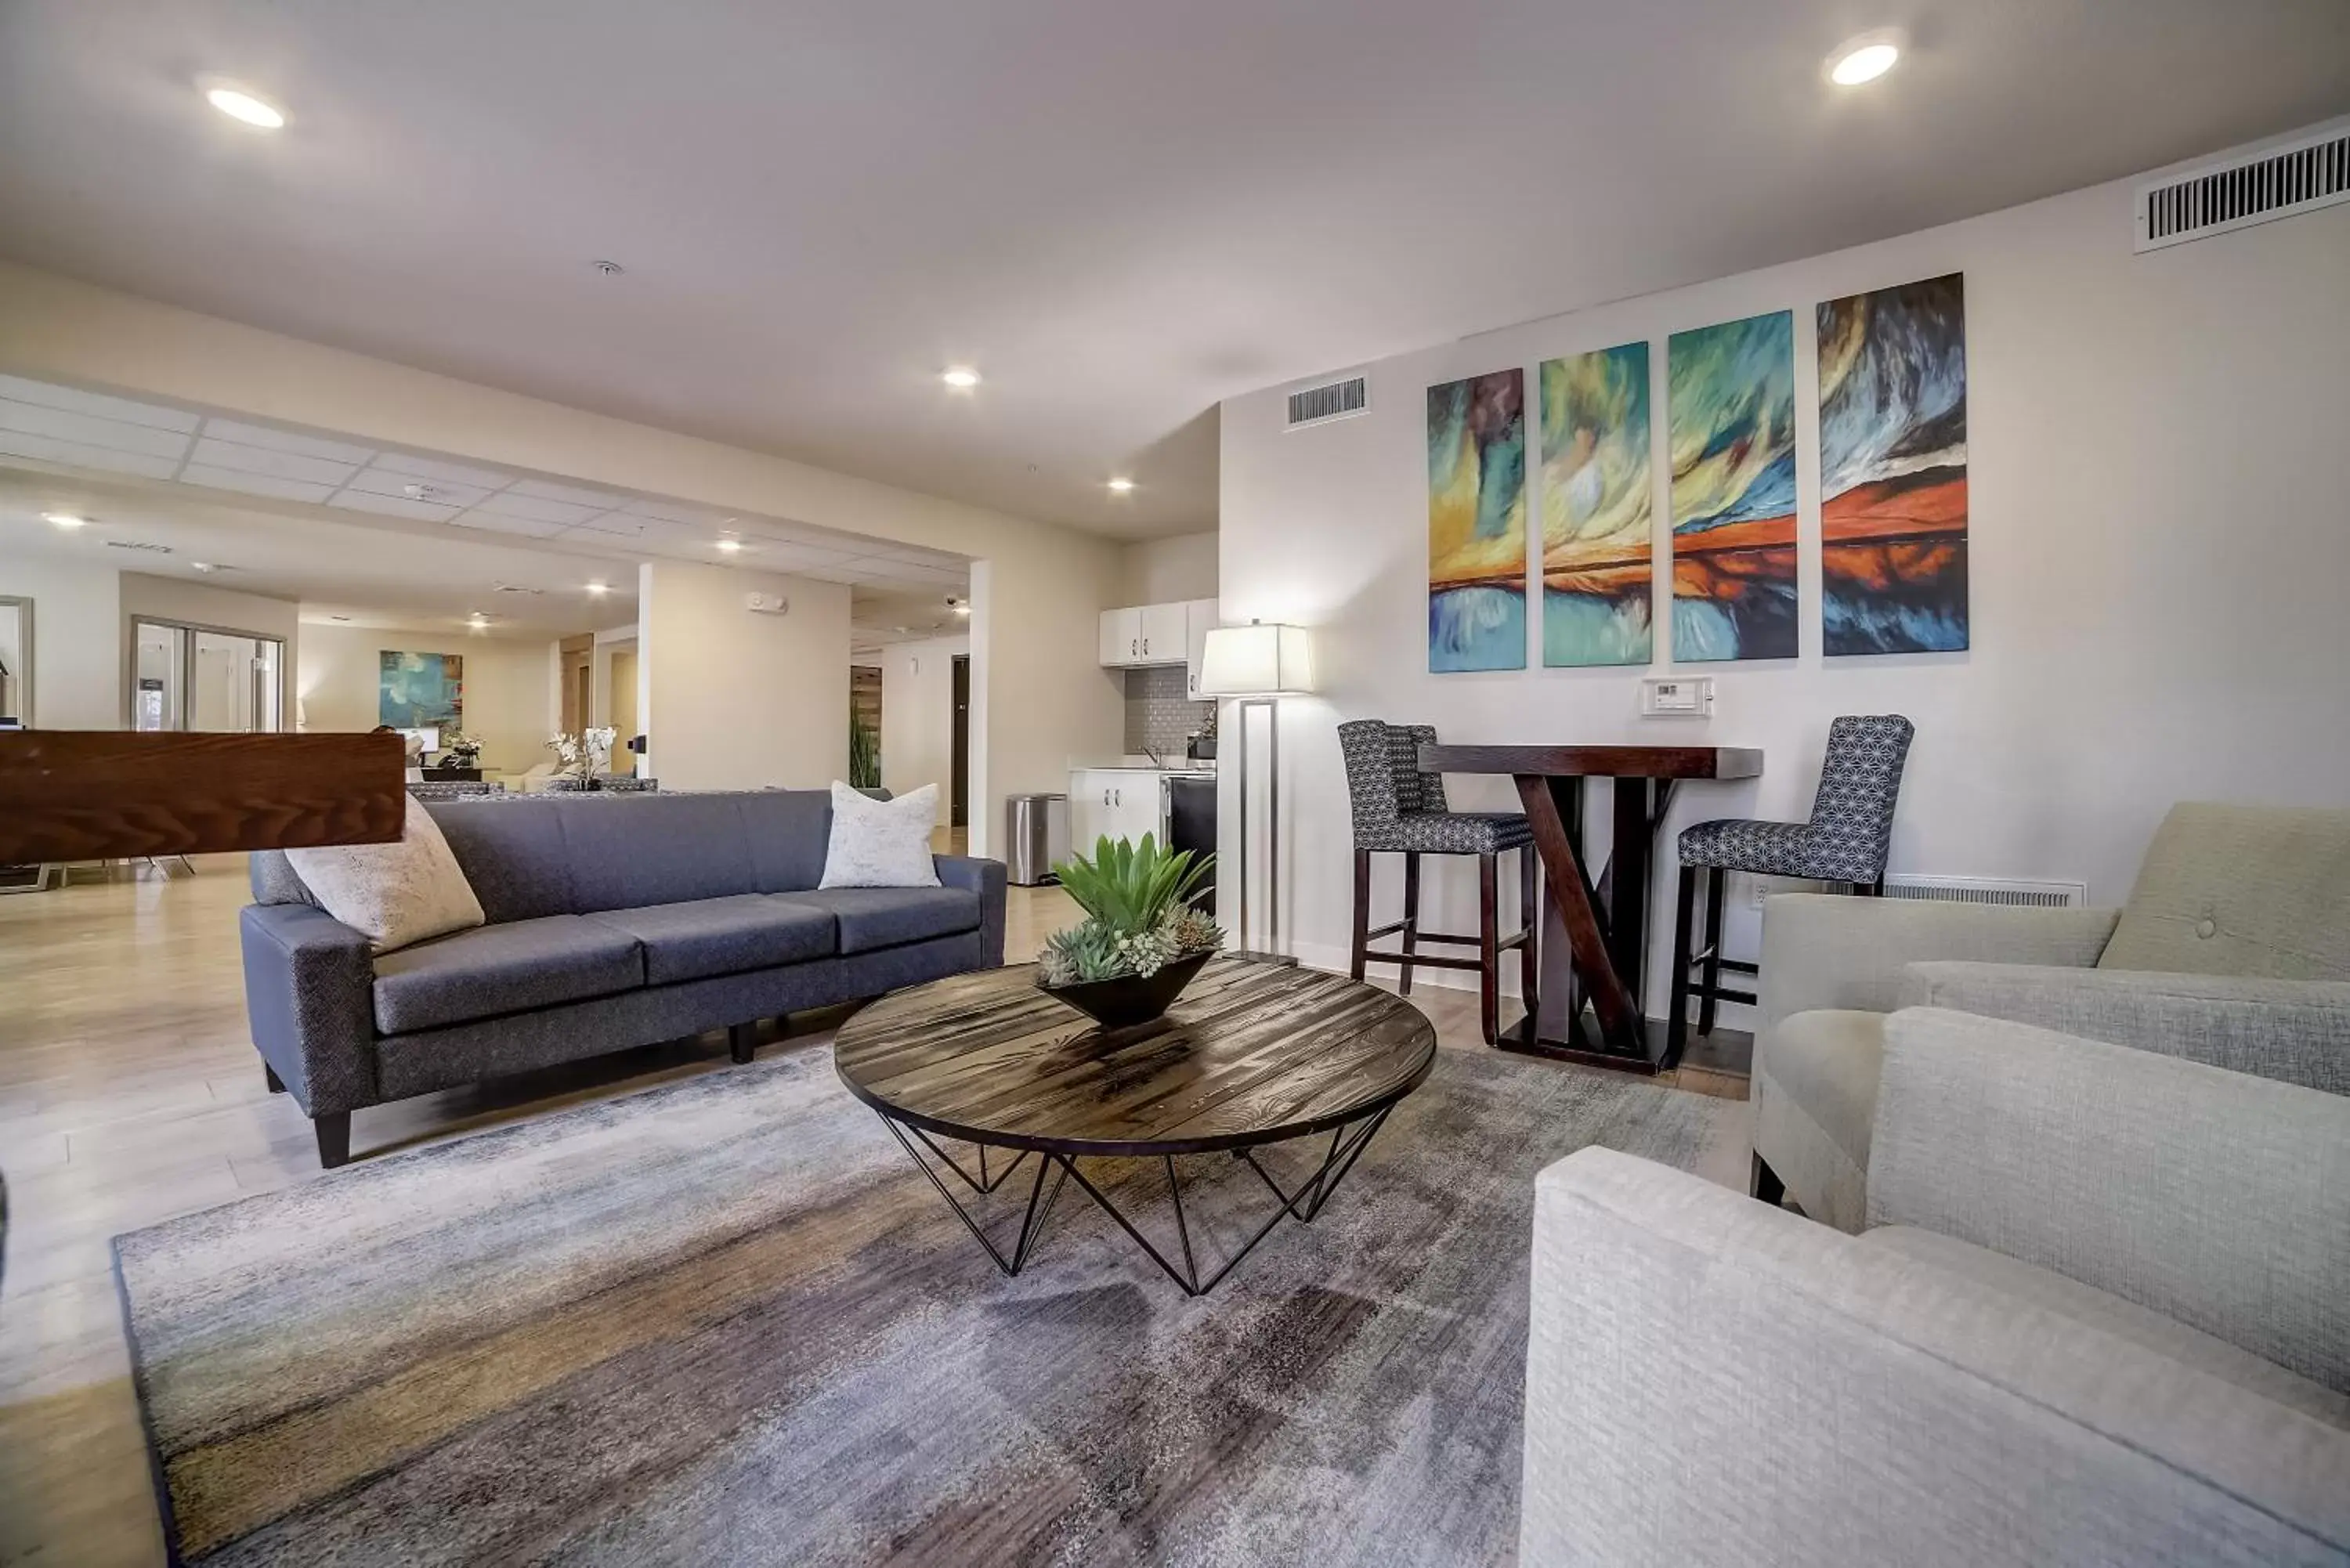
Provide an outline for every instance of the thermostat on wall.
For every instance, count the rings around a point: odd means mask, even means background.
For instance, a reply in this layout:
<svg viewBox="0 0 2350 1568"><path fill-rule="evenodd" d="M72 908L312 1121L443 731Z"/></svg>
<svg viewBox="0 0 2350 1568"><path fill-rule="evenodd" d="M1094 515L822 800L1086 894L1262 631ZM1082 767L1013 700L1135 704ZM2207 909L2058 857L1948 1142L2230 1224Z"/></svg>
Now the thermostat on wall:
<svg viewBox="0 0 2350 1568"><path fill-rule="evenodd" d="M1670 678L1646 678L1641 680L1640 711L1643 716L1711 718L1714 705L1714 684L1711 677L1674 677Z"/></svg>
<svg viewBox="0 0 2350 1568"><path fill-rule="evenodd" d="M789 600L784 596L754 591L745 595L745 607L752 613L781 616L789 613Z"/></svg>

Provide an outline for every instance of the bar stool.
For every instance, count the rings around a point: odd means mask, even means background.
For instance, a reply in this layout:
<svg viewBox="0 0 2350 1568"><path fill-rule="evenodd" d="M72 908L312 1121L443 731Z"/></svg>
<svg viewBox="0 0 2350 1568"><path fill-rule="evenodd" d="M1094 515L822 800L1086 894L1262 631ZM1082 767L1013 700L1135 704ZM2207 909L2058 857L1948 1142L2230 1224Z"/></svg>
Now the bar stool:
<svg viewBox="0 0 2350 1568"><path fill-rule="evenodd" d="M1488 1045L1499 1040L1499 965L1501 953L1515 947L1520 952L1522 993L1530 1016L1537 999L1537 864L1531 829L1523 814L1449 811L1440 775L1419 771L1418 748L1437 739L1434 727L1360 720L1337 727L1350 794L1355 856L1354 911L1351 975L1359 981L1371 961L1400 965L1399 991L1408 996L1415 965L1477 970L1481 977L1481 1024ZM1419 925L1420 856L1476 855L1480 868L1480 929L1476 937L1422 931ZM1374 929L1369 926L1372 855L1399 852L1404 857L1403 918ZM1517 850L1520 867L1520 929L1505 940L1498 934L1498 855ZM1421 942L1475 946L1476 958L1429 955L1417 950ZM1399 950L1374 950L1372 940L1400 932Z"/></svg>
<svg viewBox="0 0 2350 1568"><path fill-rule="evenodd" d="M1723 818L1692 825L1678 836L1679 868L1669 1030L1670 1053L1677 1056L1687 1035L1687 998L1693 990L1700 1000L1699 1033L1711 1033L1718 1000L1754 1003L1754 992L1722 989L1721 971L1757 976L1757 964L1721 958L1722 893L1727 871L1849 884L1861 896L1881 896L1893 816L1914 725L1901 715L1841 716L1833 722L1811 816L1804 824ZM1691 952L1696 881L1699 869L1706 871L1705 923L1701 950Z"/></svg>

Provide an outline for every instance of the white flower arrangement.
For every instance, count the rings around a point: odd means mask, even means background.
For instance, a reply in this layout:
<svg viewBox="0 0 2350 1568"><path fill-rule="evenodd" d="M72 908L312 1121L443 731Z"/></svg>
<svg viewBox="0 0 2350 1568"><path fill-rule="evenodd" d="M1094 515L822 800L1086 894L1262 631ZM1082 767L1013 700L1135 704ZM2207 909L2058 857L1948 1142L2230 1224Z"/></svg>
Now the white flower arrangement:
<svg viewBox="0 0 2350 1568"><path fill-rule="evenodd" d="M590 727L577 733L559 732L551 736L546 744L556 752L563 773L585 784L608 772L612 749L617 734L616 729L608 727Z"/></svg>

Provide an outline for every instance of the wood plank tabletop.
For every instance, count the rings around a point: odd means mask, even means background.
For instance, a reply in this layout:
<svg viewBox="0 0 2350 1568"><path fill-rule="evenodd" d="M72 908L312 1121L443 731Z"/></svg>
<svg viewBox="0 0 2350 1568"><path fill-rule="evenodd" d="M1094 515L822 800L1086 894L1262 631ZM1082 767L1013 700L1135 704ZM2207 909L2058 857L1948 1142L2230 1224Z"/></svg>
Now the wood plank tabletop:
<svg viewBox="0 0 2350 1568"><path fill-rule="evenodd" d="M1435 1029L1410 1003L1376 988L1311 970L1222 956L1209 963L1160 1021L1110 1032L1035 987L1034 964L977 971L894 992L842 1024L835 1043L836 1066L849 1089L879 1112L932 1132L973 1142L1074 1155L1133 1156L1198 1153L1270 1143L1340 1127L1399 1100L1425 1079L1434 1064Z"/></svg>
<svg viewBox="0 0 2350 1568"><path fill-rule="evenodd" d="M1419 747L1419 768L1425 773L1504 774L1521 776L1581 776L1719 780L1752 778L1762 774L1763 756L1759 749L1681 745L1485 744L1433 743Z"/></svg>

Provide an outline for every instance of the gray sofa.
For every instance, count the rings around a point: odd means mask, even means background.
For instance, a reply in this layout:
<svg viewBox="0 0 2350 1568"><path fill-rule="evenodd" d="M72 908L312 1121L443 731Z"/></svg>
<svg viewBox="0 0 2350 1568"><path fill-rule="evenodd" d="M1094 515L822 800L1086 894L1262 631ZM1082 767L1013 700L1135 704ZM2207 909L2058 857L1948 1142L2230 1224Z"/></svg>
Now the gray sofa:
<svg viewBox="0 0 2350 1568"><path fill-rule="evenodd" d="M1570 1156L1537 1179L1520 1560L1530 1567L1892 1563L1924 1568L2069 1563L2161 1564L2350 1563L2350 1099L2178 1058L1940 1010L1914 1009L1887 1020L1862 1234L1849 1235L1670 1168L1594 1147Z"/></svg>
<svg viewBox="0 0 2350 1568"><path fill-rule="evenodd" d="M824 791L770 791L737 794L535 795L427 804L485 912L488 924L373 958L365 937L319 909L281 853L251 857L255 902L242 912L243 956L251 1032L275 1087L290 1093L315 1122L322 1166L347 1160L351 1111L461 1084L729 1027L735 1061L748 1061L758 1019L860 999L1003 961L1005 880L1000 862L939 856L941 888L816 889L826 860L831 806Z"/></svg>
<svg viewBox="0 0 2350 1568"><path fill-rule="evenodd" d="M1775 896L1765 903L1758 1032L1752 1084L1757 1196L1792 1196L1807 1215L1849 1231L1860 1228L1886 1016L1898 1006L1930 1006L2022 1023L2335 1092L2350 1094L2350 811L2181 804L2166 815L2123 909L2010 909L1813 895Z"/></svg>

